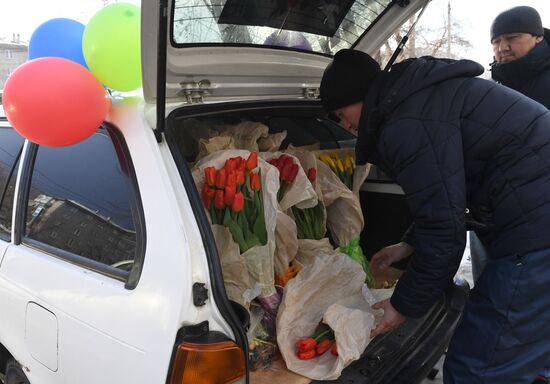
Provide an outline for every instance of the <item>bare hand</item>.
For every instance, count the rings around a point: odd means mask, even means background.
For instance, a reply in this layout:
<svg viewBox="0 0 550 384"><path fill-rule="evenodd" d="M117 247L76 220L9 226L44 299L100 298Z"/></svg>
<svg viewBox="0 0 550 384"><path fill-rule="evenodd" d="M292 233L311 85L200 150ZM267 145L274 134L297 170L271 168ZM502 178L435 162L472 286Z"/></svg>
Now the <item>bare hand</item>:
<svg viewBox="0 0 550 384"><path fill-rule="evenodd" d="M386 269L392 264L409 256L414 252L414 248L405 242L401 242L396 244L386 247L382 249L372 256L369 265L373 274L375 275L380 273Z"/></svg>
<svg viewBox="0 0 550 384"><path fill-rule="evenodd" d="M377 325L375 329L371 331L370 337L372 338L379 335L393 330L399 327L406 319L406 317L396 311L390 302L390 298L376 303L371 307L374 309L383 309L384 311L383 317L379 324Z"/></svg>

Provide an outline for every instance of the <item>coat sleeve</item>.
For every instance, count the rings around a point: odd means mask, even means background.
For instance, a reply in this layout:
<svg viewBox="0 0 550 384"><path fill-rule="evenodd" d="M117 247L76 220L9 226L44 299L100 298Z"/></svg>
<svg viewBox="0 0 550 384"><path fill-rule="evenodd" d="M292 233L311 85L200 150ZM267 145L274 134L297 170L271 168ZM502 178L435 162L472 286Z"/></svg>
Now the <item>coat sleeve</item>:
<svg viewBox="0 0 550 384"><path fill-rule="evenodd" d="M401 119L385 126L379 140L379 150L386 163L393 170L397 182L404 190L409 208L413 216L414 228L411 241L414 245L415 253L402 277L399 281L390 302L397 311L408 317L420 317L426 313L452 281L460 263L464 251L466 234L465 221L466 198L462 138L459 126L432 121L427 122L411 119Z"/></svg>

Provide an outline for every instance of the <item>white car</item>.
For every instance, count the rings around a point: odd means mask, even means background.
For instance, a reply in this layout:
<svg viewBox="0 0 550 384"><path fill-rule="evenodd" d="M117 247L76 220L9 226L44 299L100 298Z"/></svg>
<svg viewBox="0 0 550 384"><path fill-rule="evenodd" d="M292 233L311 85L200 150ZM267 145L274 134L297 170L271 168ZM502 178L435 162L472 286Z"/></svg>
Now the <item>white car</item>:
<svg viewBox="0 0 550 384"><path fill-rule="evenodd" d="M354 146L354 138L325 116L318 100L318 88L323 71L337 50L350 47L372 53L412 14L427 4L428 0L394 1L389 0L311 1L290 10L289 2L258 1L144 0L142 6L142 41L143 99L118 100L106 121L92 137L77 145L60 148L40 147L22 139L0 115L0 364L5 384L192 383L248 382L246 327L247 311L227 299L215 243L188 165L196 157L196 136L191 128L243 120L261 121L273 132L288 131L284 145L320 142L322 147ZM462 310L465 293L454 288L422 319L408 321L401 329L372 341L362 358L343 371L339 383L415 383L425 377L443 352ZM364 213L370 237L362 243L368 255L399 238L409 219L400 189L387 181L370 178L363 187L362 198L372 209ZM299 43L280 42L283 36L294 38ZM269 6L281 2L281 9ZM304 32L285 32L285 28Z"/></svg>

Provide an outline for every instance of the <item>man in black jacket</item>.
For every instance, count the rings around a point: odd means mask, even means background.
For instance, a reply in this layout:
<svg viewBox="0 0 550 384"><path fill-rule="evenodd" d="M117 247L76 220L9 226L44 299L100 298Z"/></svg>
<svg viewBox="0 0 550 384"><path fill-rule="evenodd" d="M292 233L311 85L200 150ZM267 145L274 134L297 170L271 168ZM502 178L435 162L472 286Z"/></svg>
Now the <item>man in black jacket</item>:
<svg viewBox="0 0 550 384"><path fill-rule="evenodd" d="M414 253L390 300L377 303L374 307L384 309L384 317L372 333L373 337L396 328L408 317L419 317L425 314L452 282L464 251L466 234L466 207L487 228L485 237L489 250L490 260L482 276L473 289L461 323L457 328L448 351L444 372L445 383L529 383L542 368L550 352L550 297L547 293L550 282L550 113L543 106L508 88L476 77L484 71L476 62L424 58L408 60L393 66L389 73L383 72L371 57L359 51L343 50L338 52L324 74L320 89L322 102L326 110L339 116L343 127L358 134L356 153L358 163L368 161L376 165L402 186L415 224L401 243L385 248L372 257L371 266L375 271Z"/></svg>
<svg viewBox="0 0 550 384"><path fill-rule="evenodd" d="M496 81L511 88L516 90L550 108L550 30L543 28L539 13L533 7L523 6L517 6L501 13L496 17L491 26L491 41L495 60L491 65L492 78Z"/></svg>
<svg viewBox="0 0 550 384"><path fill-rule="evenodd" d="M540 15L534 8L526 6L517 6L501 13L495 18L491 26L490 34L494 55L494 61L491 65L492 79L517 91L550 108L550 47L548 43L550 39L550 31L543 28ZM486 251L483 244L475 233L470 233L470 249L474 281L478 279L488 259Z"/></svg>

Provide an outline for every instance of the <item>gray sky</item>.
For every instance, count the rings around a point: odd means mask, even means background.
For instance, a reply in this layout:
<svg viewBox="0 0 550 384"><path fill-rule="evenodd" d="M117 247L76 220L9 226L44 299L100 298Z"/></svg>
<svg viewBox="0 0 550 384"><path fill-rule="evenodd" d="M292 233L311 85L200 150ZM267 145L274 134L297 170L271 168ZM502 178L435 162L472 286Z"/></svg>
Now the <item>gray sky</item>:
<svg viewBox="0 0 550 384"><path fill-rule="evenodd" d="M106 3L118 2L115 0L0 0L0 38L11 40L13 33L19 33L22 40L28 41L34 29L43 22L56 17L65 17L74 19L86 24L92 15ZM520 5L529 5L535 7L541 15L545 26L550 27L550 1L546 0L451 0L451 6L454 17L460 21L463 26L464 37L470 40L474 47L468 53L469 58L473 59L485 65L491 61L492 53L489 41L489 29L493 18L500 12L513 6ZM447 0L432 0L432 3L424 16L424 22L442 18L446 10ZM139 5L141 0L125 0L125 2Z"/></svg>

